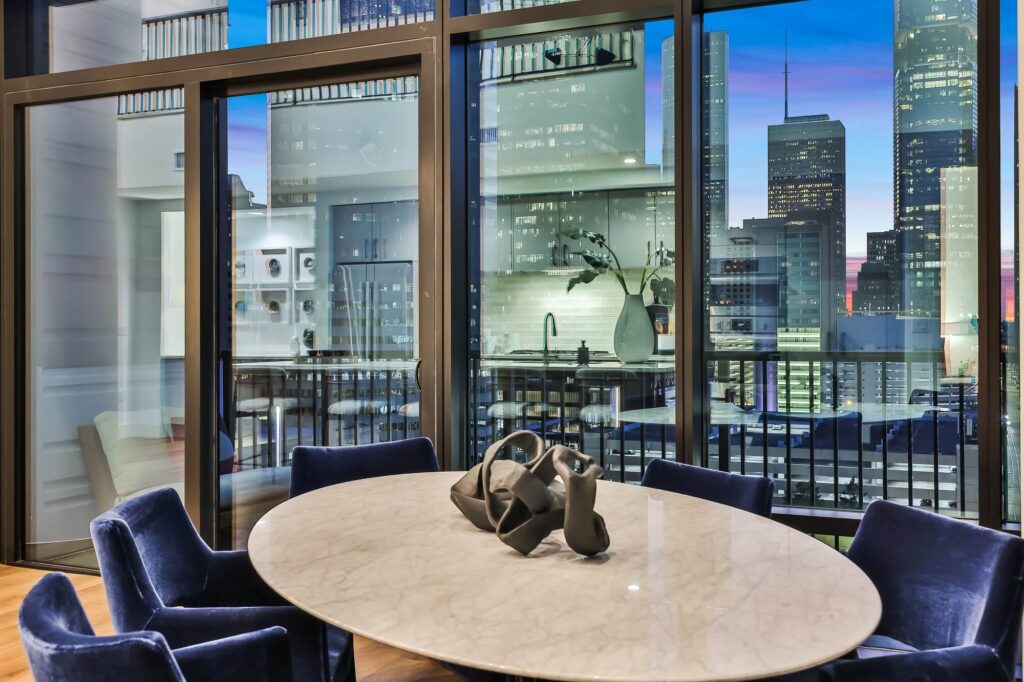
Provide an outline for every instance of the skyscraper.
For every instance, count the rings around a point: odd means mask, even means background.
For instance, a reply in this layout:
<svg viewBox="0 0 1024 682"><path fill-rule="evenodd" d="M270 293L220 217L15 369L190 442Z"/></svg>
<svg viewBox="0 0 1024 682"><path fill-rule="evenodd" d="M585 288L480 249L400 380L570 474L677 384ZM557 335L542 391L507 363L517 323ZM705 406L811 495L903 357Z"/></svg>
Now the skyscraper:
<svg viewBox="0 0 1024 682"><path fill-rule="evenodd" d="M783 124L771 125L768 129L768 217L789 218L796 212L809 210L822 211L832 233L827 239L835 249L825 256L831 261L827 269L836 279L830 298L819 302L822 307L827 306L832 310L822 312L821 318L834 320L837 314L846 309L845 275L846 253L846 144L845 127L841 121L829 119L827 115L786 116ZM822 328L823 336L835 330Z"/></svg>
<svg viewBox="0 0 1024 682"><path fill-rule="evenodd" d="M940 310L941 249L940 236L941 175L944 169L977 165L977 0L895 0L894 83L895 187L895 228L900 234L900 256L901 276L898 281L900 302L905 315L937 318Z"/></svg>
<svg viewBox="0 0 1024 682"><path fill-rule="evenodd" d="M702 106L701 172L702 186L702 235L704 251L709 263L716 264L705 270L705 306L714 306L718 314L711 313L711 317L721 317L709 328L711 345L720 349L752 348L759 344L753 338L759 334L751 320L758 315L740 301L745 296L735 286L748 287L748 283L739 284L734 278L744 276L742 262L751 263L745 258L735 258L752 244L746 235L730 234L728 218L728 34L719 30L702 34L701 102ZM714 286L718 294L711 292Z"/></svg>
<svg viewBox="0 0 1024 682"><path fill-rule="evenodd" d="M712 240L728 228L728 63L728 33L716 31L703 34L702 47L702 71L701 76L703 129L701 162L703 186L703 220L704 234Z"/></svg>
<svg viewBox="0 0 1024 682"><path fill-rule="evenodd" d="M873 315L897 312L900 308L897 283L900 278L900 253L898 247L899 233L893 230L867 233L867 259L862 265L857 277L857 288L853 295L853 313L858 314L866 314Z"/></svg>

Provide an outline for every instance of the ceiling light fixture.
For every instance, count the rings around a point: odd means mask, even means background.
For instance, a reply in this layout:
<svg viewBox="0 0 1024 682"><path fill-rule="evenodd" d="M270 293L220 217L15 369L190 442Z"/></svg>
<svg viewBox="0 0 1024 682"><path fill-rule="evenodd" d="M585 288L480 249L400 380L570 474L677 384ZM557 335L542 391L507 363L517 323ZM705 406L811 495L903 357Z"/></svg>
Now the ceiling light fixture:
<svg viewBox="0 0 1024 682"><path fill-rule="evenodd" d="M609 65L616 61L617 55L611 51L602 47L598 47L593 55L593 63L600 67ZM544 50L544 58L553 65L557 67L562 65L566 55L560 47L553 47ZM578 59L588 53L586 51L570 54ZM592 37L587 37L584 50L592 41Z"/></svg>

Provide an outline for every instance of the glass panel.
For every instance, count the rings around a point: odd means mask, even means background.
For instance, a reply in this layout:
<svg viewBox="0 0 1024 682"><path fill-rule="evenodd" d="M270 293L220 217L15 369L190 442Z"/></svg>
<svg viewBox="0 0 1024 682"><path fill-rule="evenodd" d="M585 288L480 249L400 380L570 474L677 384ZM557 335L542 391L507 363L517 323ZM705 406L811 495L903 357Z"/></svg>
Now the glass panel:
<svg viewBox="0 0 1024 682"><path fill-rule="evenodd" d="M244 547L250 529L263 512L287 496L291 450L297 445L345 445L387 441L420 435L419 390L417 386L419 273L418 134L418 77L345 83L227 99L227 166L232 208L222 230L230 232L231 338L223 340L234 359L220 451L221 538L225 546Z"/></svg>
<svg viewBox="0 0 1024 682"><path fill-rule="evenodd" d="M1021 436L1020 347L1017 294L1019 278L1017 221L1016 217L1018 201L1017 156L1018 10L1017 3L1012 0L1000 0L1001 82L1000 88L1001 124L1001 276L1002 342L1003 427L1004 521L1021 522L1020 440Z"/></svg>
<svg viewBox="0 0 1024 682"><path fill-rule="evenodd" d="M32 293L27 333L28 451L26 479L26 555L27 559L95 569L89 534L89 520L116 504L156 487L172 486L182 493L184 470L184 227L183 174L175 161L183 148L183 115L119 117L116 97L31 107L27 111L28 148L26 166L29 289Z"/></svg>
<svg viewBox="0 0 1024 682"><path fill-rule="evenodd" d="M673 22L663 21L477 44L470 50L470 63L480 65L470 84L471 139L480 141L469 153L475 196L470 196L470 303L469 465L478 460L491 442L522 428L543 435L549 443L564 443L594 456L613 479L636 482L650 457L674 458L674 247L675 205L673 177Z"/></svg>
<svg viewBox="0 0 1024 682"><path fill-rule="evenodd" d="M34 27L28 38L28 65L10 64L8 71L21 69L16 75L51 73L101 66L205 53L232 48L273 43L409 24L433 20L436 0L90 0L67 3L57 0L43 0L39 2L8 3L8 22Z"/></svg>
<svg viewBox="0 0 1024 682"><path fill-rule="evenodd" d="M773 476L779 505L860 508L878 497L971 518L978 510L977 389L978 332L977 145L977 0L868 0L853 4L839 0L810 1L710 14L704 41L704 172L708 412L706 464L714 468Z"/></svg>
<svg viewBox="0 0 1024 682"><path fill-rule="evenodd" d="M561 4L568 2L577 2L577 0L456 0L453 4L453 14L478 14L500 12L528 8Z"/></svg>

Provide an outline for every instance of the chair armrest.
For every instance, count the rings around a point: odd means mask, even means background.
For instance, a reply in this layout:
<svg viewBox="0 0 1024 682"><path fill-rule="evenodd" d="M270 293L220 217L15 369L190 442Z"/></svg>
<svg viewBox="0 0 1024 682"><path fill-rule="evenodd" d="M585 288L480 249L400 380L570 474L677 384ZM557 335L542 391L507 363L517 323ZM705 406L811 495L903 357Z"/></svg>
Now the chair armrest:
<svg viewBox="0 0 1024 682"><path fill-rule="evenodd" d="M292 678L288 632L283 627L271 627L257 631L173 650L173 654L187 681L198 682L221 680L247 680L251 682L290 682Z"/></svg>
<svg viewBox="0 0 1024 682"><path fill-rule="evenodd" d="M962 682L968 680L972 682L1012 682L993 649L978 644L958 647L893 655L861 660L836 661L827 665L824 669L833 682Z"/></svg>
<svg viewBox="0 0 1024 682"><path fill-rule="evenodd" d="M296 679L325 680L325 671L328 664L326 629L323 623L293 606L272 606L268 607L206 608L184 608L164 607L155 614L147 627L164 635L171 647L176 649L276 626L286 628L290 647L293 675Z"/></svg>
<svg viewBox="0 0 1024 682"><path fill-rule="evenodd" d="M201 595L195 601L194 605L214 607L227 606L284 606L289 604L268 586L257 573L252 564L246 551L212 552L209 561L206 584Z"/></svg>
<svg viewBox="0 0 1024 682"><path fill-rule="evenodd" d="M273 606L269 607L239 607L189 608L166 607L158 611L149 622L146 629L161 633L173 649L190 646L218 639L240 635L270 627L279 626L285 628L292 639L305 638L319 640L323 638L324 627L321 622L292 606Z"/></svg>

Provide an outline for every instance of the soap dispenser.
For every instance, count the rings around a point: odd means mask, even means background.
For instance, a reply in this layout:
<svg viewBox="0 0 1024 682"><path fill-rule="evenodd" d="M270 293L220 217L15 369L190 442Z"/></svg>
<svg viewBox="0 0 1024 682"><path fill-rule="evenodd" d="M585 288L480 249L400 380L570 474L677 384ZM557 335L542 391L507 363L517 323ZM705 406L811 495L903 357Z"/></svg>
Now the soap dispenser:
<svg viewBox="0 0 1024 682"><path fill-rule="evenodd" d="M586 341L581 341L581 344L577 351L577 365L589 365L590 359L590 350L586 345Z"/></svg>

